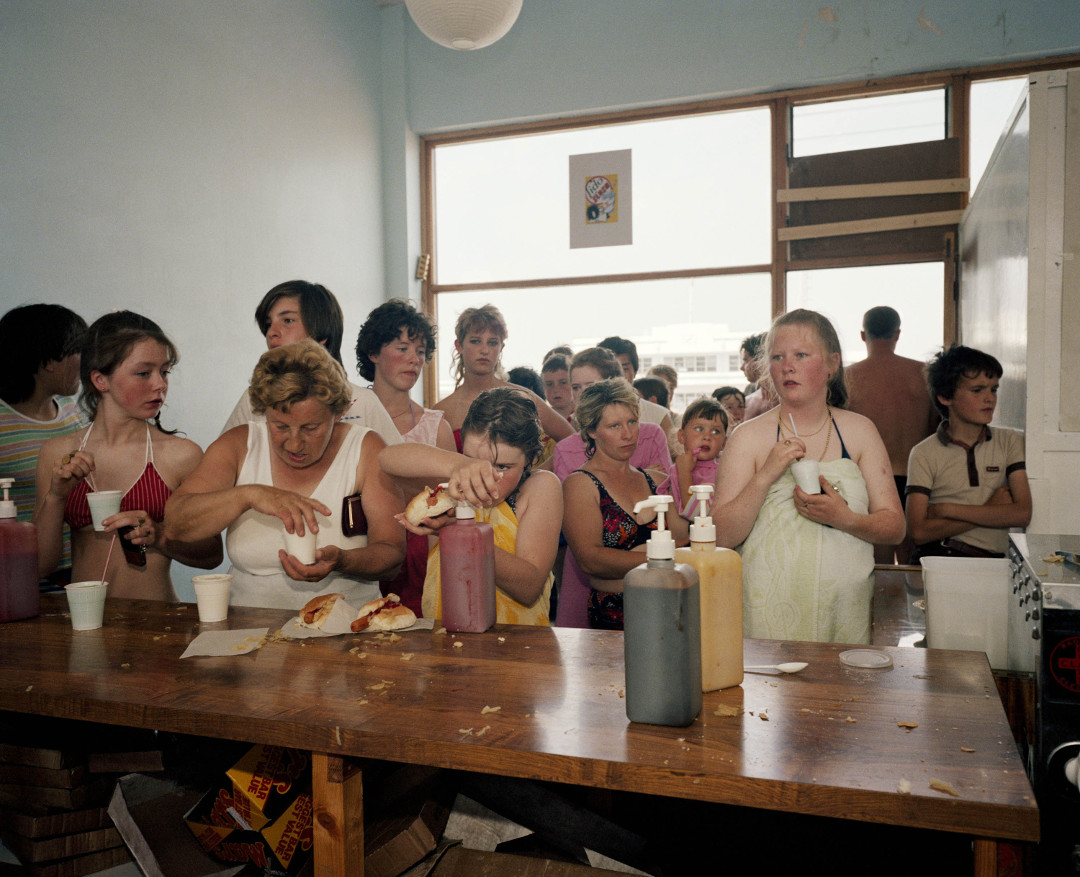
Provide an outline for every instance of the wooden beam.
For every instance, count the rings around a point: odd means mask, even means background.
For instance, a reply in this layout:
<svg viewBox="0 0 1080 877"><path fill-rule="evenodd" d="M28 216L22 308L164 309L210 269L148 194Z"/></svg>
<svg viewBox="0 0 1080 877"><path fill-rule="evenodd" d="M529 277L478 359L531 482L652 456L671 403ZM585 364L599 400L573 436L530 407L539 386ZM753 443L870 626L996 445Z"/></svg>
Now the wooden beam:
<svg viewBox="0 0 1080 877"><path fill-rule="evenodd" d="M957 225L963 213L960 209L930 213L902 215L859 220L790 227L778 229L778 240L785 241L862 234L927 227Z"/></svg>
<svg viewBox="0 0 1080 877"><path fill-rule="evenodd" d="M312 762L314 811L313 816L314 870L316 877L363 877L364 863L362 776L359 769L347 764L345 758L313 751Z"/></svg>
<svg viewBox="0 0 1080 877"><path fill-rule="evenodd" d="M878 197L888 197L961 192L966 194L971 181L964 177L906 181L781 189L777 193L777 201L784 203Z"/></svg>

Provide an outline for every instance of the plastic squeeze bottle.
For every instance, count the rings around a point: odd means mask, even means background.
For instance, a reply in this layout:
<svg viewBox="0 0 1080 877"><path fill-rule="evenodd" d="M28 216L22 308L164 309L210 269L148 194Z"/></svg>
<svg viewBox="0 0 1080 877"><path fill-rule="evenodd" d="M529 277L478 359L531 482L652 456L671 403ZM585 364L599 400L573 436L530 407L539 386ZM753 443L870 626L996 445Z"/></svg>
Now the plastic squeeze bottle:
<svg viewBox="0 0 1080 877"><path fill-rule="evenodd" d="M709 499L714 490L712 485L692 485L689 490L698 506L690 530L690 547L676 549L675 562L692 565L698 572L700 583L702 689L706 692L740 685L743 679L742 565L740 555L733 550L717 547L715 526L708 512Z"/></svg>
<svg viewBox="0 0 1080 877"><path fill-rule="evenodd" d="M9 491L13 483L13 478L0 479L0 488L3 492L3 499L0 503L0 623L38 616L40 609L37 560L37 531L33 523L17 521L16 505L9 497Z"/></svg>
<svg viewBox="0 0 1080 877"><path fill-rule="evenodd" d="M461 500L455 510L456 521L439 533L440 549L441 608L442 622L448 631L463 632L484 632L496 622L494 555L494 534L491 524L476 521L475 508Z"/></svg>
<svg viewBox="0 0 1080 877"><path fill-rule="evenodd" d="M702 707L699 583L696 569L684 563L675 563L674 539L665 528L665 515L673 499L668 496L652 496L636 504L634 513L651 506L657 510L658 524L646 547L647 562L630 571L624 578L624 647L627 717L633 722L683 727L693 722Z"/></svg>

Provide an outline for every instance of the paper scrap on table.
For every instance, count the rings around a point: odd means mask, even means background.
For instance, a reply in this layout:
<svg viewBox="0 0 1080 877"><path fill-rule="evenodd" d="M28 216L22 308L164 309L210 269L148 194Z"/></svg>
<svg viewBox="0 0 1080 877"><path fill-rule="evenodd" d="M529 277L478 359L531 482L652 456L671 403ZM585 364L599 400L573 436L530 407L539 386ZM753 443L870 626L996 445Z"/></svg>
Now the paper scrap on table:
<svg viewBox="0 0 1080 877"><path fill-rule="evenodd" d="M270 628L259 628L259 629L203 631L191 642L180 659L199 656L228 656L245 654L262 647Z"/></svg>
<svg viewBox="0 0 1080 877"><path fill-rule="evenodd" d="M351 624L357 617L359 611L340 598L334 604L321 630L301 624L299 616L291 617L280 630L280 635L292 639L299 639L347 634L352 634ZM433 627L433 619L419 619L412 626L395 632L402 633L410 630L429 629ZM379 633L380 631L365 630L360 633Z"/></svg>

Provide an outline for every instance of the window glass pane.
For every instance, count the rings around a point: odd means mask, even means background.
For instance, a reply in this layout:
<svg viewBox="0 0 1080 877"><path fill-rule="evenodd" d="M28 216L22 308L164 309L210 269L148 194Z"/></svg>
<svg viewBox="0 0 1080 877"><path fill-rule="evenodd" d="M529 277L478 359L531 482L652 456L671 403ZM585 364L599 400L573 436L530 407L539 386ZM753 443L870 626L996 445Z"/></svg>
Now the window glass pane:
<svg viewBox="0 0 1080 877"><path fill-rule="evenodd" d="M792 155L796 157L937 140L945 137L945 89L933 90L797 105L792 109Z"/></svg>
<svg viewBox="0 0 1080 877"><path fill-rule="evenodd" d="M883 305L894 307L901 316L901 332L896 351L899 355L925 361L941 347L943 337L944 269L940 262L788 272L788 309L806 308L820 312L830 319L839 335L845 364L865 359L866 351L860 337L863 313L872 307Z"/></svg>
<svg viewBox="0 0 1080 877"><path fill-rule="evenodd" d="M598 285L552 287L537 289L447 293L437 295L439 399L452 392L451 362L456 319L463 309L491 303L498 307L507 321L509 335L502 359L504 369L526 364L539 372L543 355L554 346L565 343L578 351L614 334L635 341L640 361L675 363L678 357L694 362L699 355L718 355L723 371L680 371L678 395L690 399L728 384L742 388L746 382L739 370L738 348L744 336L766 330L770 321L770 281L767 273L704 278ZM639 365L639 378L646 370Z"/></svg>
<svg viewBox="0 0 1080 877"><path fill-rule="evenodd" d="M970 191L974 193L996 145L1005 128L1021 94L1026 90L1028 77L1020 77L1011 79L973 82L971 86L970 105L970 140L969 145Z"/></svg>
<svg viewBox="0 0 1080 877"><path fill-rule="evenodd" d="M770 260L770 115L766 107L748 110L441 146L435 149L436 281L448 284L662 270L764 264ZM632 150L633 245L569 249L568 156L628 148Z"/></svg>

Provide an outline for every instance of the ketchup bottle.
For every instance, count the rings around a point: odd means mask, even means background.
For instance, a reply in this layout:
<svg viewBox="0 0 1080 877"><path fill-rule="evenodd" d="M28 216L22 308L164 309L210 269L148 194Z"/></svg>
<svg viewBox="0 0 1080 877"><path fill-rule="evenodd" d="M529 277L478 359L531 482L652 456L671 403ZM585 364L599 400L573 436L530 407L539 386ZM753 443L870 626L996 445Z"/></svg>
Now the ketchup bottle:
<svg viewBox="0 0 1080 877"><path fill-rule="evenodd" d="M15 503L9 499L9 490L13 483L13 478L0 479L0 487L3 491L3 499L0 503L0 622L8 622L36 616L40 610L38 575L37 530L32 523L18 521Z"/></svg>
<svg viewBox="0 0 1080 877"><path fill-rule="evenodd" d="M491 524L476 521L474 507L460 501L455 511L456 522L440 531L440 571L442 623L449 632L483 632L493 626L496 620L494 557L494 532Z"/></svg>

